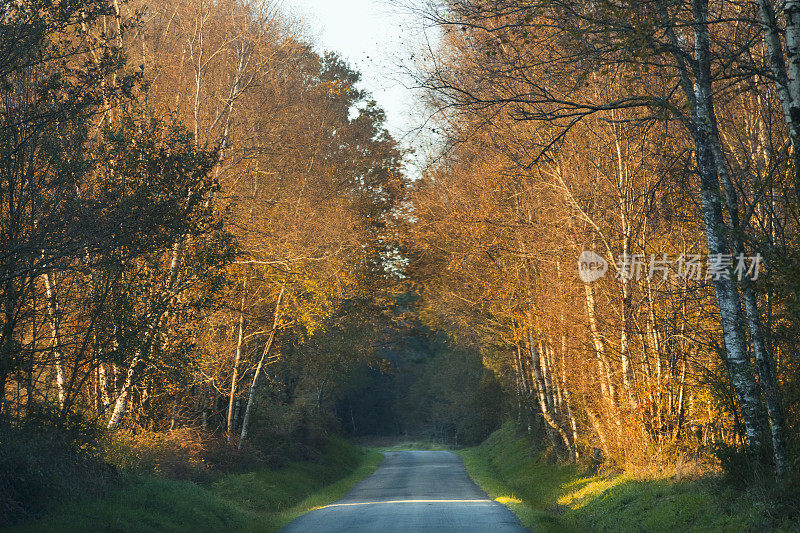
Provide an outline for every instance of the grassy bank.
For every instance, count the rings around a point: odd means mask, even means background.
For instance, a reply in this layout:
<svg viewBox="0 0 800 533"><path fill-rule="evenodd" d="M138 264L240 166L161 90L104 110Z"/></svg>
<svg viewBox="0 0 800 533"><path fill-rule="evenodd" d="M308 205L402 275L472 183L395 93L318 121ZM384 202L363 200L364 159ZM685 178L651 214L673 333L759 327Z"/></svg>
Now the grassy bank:
<svg viewBox="0 0 800 533"><path fill-rule="evenodd" d="M242 474L227 474L212 482L200 484L141 475L125 475L118 486L101 497L74 501L53 509L38 520L16 526L12 531L105 531L128 532L168 531L276 531L297 516L317 506L325 505L339 498L357 482L373 472L382 459L381 453L356 447L341 439L332 439L319 460L289 463L278 469L264 469Z"/></svg>
<svg viewBox="0 0 800 533"><path fill-rule="evenodd" d="M737 490L717 479L705 478L690 480L658 479L637 479L625 474L593 475L578 466L559 466L541 460L527 440L517 434L512 424L507 424L478 447L460 451L471 477L492 497L504 503L515 512L525 527L537 531L784 531L795 531L799 516L796 496L763 487L751 487L746 490Z"/></svg>

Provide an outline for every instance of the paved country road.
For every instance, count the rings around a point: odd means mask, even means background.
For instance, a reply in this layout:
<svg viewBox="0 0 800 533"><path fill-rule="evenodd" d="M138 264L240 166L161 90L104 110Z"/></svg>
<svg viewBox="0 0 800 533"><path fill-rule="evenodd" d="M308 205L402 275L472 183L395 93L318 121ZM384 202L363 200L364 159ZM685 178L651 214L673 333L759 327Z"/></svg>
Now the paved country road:
<svg viewBox="0 0 800 533"><path fill-rule="evenodd" d="M411 533L422 532L476 532L520 533L525 531L513 513L504 506L492 500L469 478L459 456L449 451L401 451L385 453L383 462L373 475L358 484L342 499L332 504L312 511L296 519L284 529L284 533L349 532Z"/></svg>

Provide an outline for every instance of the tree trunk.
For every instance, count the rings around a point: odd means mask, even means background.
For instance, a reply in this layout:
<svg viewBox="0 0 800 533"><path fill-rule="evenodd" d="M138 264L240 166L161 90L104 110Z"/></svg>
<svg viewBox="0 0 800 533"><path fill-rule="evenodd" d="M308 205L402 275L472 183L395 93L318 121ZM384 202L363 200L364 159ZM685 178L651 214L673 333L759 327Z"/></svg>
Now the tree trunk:
<svg viewBox="0 0 800 533"><path fill-rule="evenodd" d="M611 372L611 366L606 354L603 340L600 334L596 318L594 292L590 284L584 284L587 308L587 315L589 323L592 340L594 345L597 359L601 389L604 401L614 407L616 393Z"/></svg>
<svg viewBox="0 0 800 533"><path fill-rule="evenodd" d="M759 312L753 287L746 281L743 293L752 343L761 389L765 400L772 439L773 457L775 464L775 474L778 479L783 477L788 467L787 450L785 435L785 422L779 387L775 375L777 370L772 355L766 348Z"/></svg>
<svg viewBox="0 0 800 533"><path fill-rule="evenodd" d="M242 427L240 439L237 447L240 451L247 436L250 417L255 396L255 392L261 373L264 363L270 352L278 326L282 299L285 291L285 286L282 286L276 301L273 322L273 327L270 333L261 357L257 365L250 388L249 394L244 416L242 422Z"/></svg>
<svg viewBox="0 0 800 533"><path fill-rule="evenodd" d="M599 440L604 453L606 457L611 457L611 452L602 422L599 415L587 406L586 409L587 417Z"/></svg>
<svg viewBox="0 0 800 533"><path fill-rule="evenodd" d="M107 425L107 429L114 429L120 422L126 411L129 394L138 368L149 353L152 343L161 320L166 312L166 309L157 309L146 331L142 344L137 351L128 367L125 379L117 397L112 415ZM182 247L182 238L173 245L170 267L170 273L166 284L165 291L168 295L177 281L178 269Z"/></svg>
<svg viewBox="0 0 800 533"><path fill-rule="evenodd" d="M677 415L676 428L674 434L673 441L679 435L683 425L685 412L684 405L685 386L687 365L686 354L682 354L682 364L678 397Z"/></svg>
<svg viewBox="0 0 800 533"><path fill-rule="evenodd" d="M532 430L531 423L531 418L532 420L530 402L531 392L529 387L525 369L525 360L522 356L523 350L522 344L525 342L521 339L517 344L517 357L522 397L524 403L524 407L527 411L526 422L526 428L528 433L530 434Z"/></svg>
<svg viewBox="0 0 800 533"><path fill-rule="evenodd" d="M621 277L622 291L622 325L620 335L620 350L623 384L628 400L631 409L636 410L639 402L635 384L635 378L630 353L631 331L631 277L634 272L623 272ZM614 125L614 137L618 177L618 193L621 229L623 245L623 257L630 258L630 229L628 221L628 211L627 192L628 188L627 171L623 158L616 125Z"/></svg>
<svg viewBox="0 0 800 533"><path fill-rule="evenodd" d="M65 383L65 374L62 353L62 344L60 335L59 318L59 308L50 274L46 272L43 276L44 280L48 305L48 316L51 332L51 339L56 375L56 380L59 404L60 409L64 408L66 394Z"/></svg>
<svg viewBox="0 0 800 533"><path fill-rule="evenodd" d="M708 0L693 0L696 66L694 92L691 96L695 103L692 117L697 166L700 177L703 216L709 255L731 253L724 232L724 222L722 213L720 189L714 146L714 126L715 122L711 82L708 20ZM743 330L741 306L737 289L734 281L721 276L713 280L727 356L727 363L733 387L736 393L749 445L753 448L761 447L764 430L764 421L762 405L753 374Z"/></svg>
<svg viewBox="0 0 800 533"><path fill-rule="evenodd" d="M100 392L100 396L102 408L102 412L105 413L107 409L111 402L108 391L108 380L105 367L105 363L100 363L98 370L98 375Z"/></svg>
<svg viewBox="0 0 800 533"><path fill-rule="evenodd" d="M774 359L767 349L762 324L762 317L758 307L756 294L751 280L743 279L741 285L741 289L753 353L759 377L759 383L766 405L771 434L776 477L781 479L787 467L786 447L784 423L784 417L778 385L774 378L777 369L774 363ZM712 120L713 127L711 133L714 154L718 173L726 199L726 205L729 215L728 220L733 242L734 257L744 253L744 245L741 233L744 229L741 225L738 209L738 197L727 168L721 140L715 120Z"/></svg>
<svg viewBox="0 0 800 533"><path fill-rule="evenodd" d="M246 280L243 290L238 329L238 335L231 382L231 387L227 415L227 437L229 444L233 433L234 419L234 403L237 390L238 380L238 372L241 355L243 341L244 323L244 315L246 296Z"/></svg>
<svg viewBox="0 0 800 533"><path fill-rule="evenodd" d="M781 40L781 29L777 23L775 11L770 0L758 0L759 15L776 91L780 100L791 143L794 162L795 195L800 202L800 0L785 0L783 9L786 41L786 57Z"/></svg>
<svg viewBox="0 0 800 533"><path fill-rule="evenodd" d="M533 333L529 328L529 344L532 370L536 384L537 396L542 416L549 427L551 427L558 435L567 451L569 460L575 462L575 454L566 431L560 425L554 416L551 405L546 396L547 391L545 381L541 369L541 354L537 348L535 340L533 337Z"/></svg>
<svg viewBox="0 0 800 533"><path fill-rule="evenodd" d="M573 410L571 395L567 384L566 369L565 361L567 352L567 344L566 335L562 335L561 340L561 352L559 362L560 378L561 387L563 391L564 401L566 408L566 412L569 422L572 434L572 440L576 460L579 459L578 434L577 425Z"/></svg>

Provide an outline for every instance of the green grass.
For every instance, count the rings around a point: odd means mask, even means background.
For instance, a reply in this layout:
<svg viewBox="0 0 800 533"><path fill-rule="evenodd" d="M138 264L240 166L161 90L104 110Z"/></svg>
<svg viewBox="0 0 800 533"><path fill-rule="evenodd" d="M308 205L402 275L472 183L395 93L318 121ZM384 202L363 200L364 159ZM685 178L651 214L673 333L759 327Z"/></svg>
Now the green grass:
<svg viewBox="0 0 800 533"><path fill-rule="evenodd" d="M374 472L384 457L377 451L356 448L342 439L333 439L322 463L303 462L293 463L280 470L263 470L251 473L227 476L213 485L213 491L227 500L236 502L250 512L262 513L265 508L269 510L269 528L255 527L259 531L276 531L298 516L315 508L329 504L343 496L354 485Z"/></svg>
<svg viewBox="0 0 800 533"><path fill-rule="evenodd" d="M559 466L542 460L528 441L517 434L512 424L507 424L478 447L459 451L471 476L493 498L504 503L515 513L526 528L539 532L590 531L703 531L793 531L800 514L795 494L777 494L774 489L751 487L746 490L736 490L714 478L677 481L669 479L639 480L625 474L593 475L578 466Z"/></svg>
<svg viewBox="0 0 800 533"><path fill-rule="evenodd" d="M357 448L341 439L332 439L321 460L314 462L295 462L275 470L264 469L250 473L226 475L211 484L205 485L146 476L125 476L118 488L104 497L68 503L55 509L39 520L15 527L12 531L54 531L139 532L162 531L276 531L304 512L335 501L360 480L371 474L382 460L382 455L375 451Z"/></svg>

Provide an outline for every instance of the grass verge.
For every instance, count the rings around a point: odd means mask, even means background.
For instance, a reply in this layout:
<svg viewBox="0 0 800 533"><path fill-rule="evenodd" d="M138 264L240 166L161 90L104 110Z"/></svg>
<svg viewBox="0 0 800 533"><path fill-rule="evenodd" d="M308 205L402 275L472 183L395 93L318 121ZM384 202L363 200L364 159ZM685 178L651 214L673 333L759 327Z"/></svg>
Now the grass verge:
<svg viewBox="0 0 800 533"><path fill-rule="evenodd" d="M512 424L507 424L478 447L459 451L470 475L491 497L505 504L515 513L526 528L539 532L588 531L721 531L795 531L799 514L796 494L771 488L752 486L745 490L737 490L714 478L702 478L690 480L656 479L636 479L626 474L593 475L578 466L562 466L542 461L527 439L518 435Z"/></svg>
<svg viewBox="0 0 800 533"><path fill-rule="evenodd" d="M242 474L228 474L209 484L200 484L139 475L127 475L122 477L119 485L98 498L80 500L57 507L38 520L16 526L11 531L29 532L48 531L72 532L87 531L107 532L193 531L277 531L297 516L315 507L328 504L339 498L360 480L371 474L382 460L382 455L375 451L358 448L341 439L336 438L331 440L320 460L290 463L279 469L264 469Z"/></svg>

